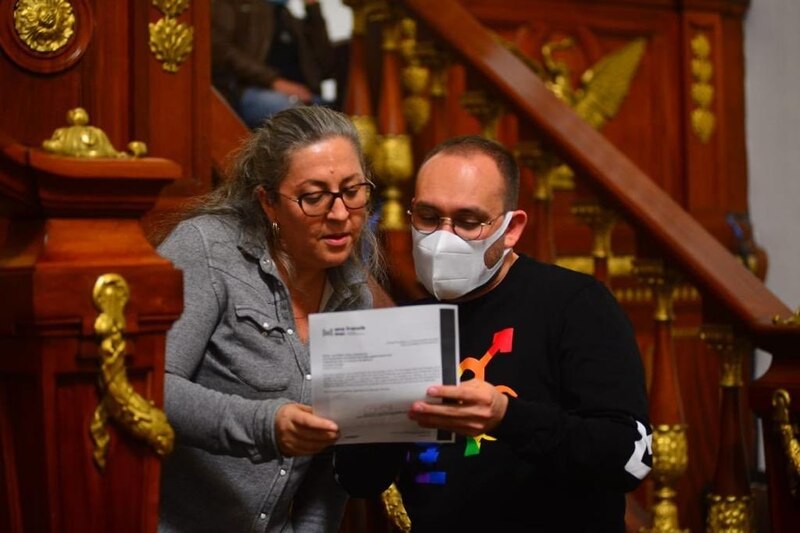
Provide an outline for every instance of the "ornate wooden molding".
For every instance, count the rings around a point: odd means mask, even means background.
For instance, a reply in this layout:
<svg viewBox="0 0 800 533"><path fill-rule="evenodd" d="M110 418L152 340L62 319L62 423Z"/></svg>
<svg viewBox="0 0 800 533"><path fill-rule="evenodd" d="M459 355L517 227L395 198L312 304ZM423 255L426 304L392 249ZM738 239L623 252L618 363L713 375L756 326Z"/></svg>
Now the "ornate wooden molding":
<svg viewBox="0 0 800 533"><path fill-rule="evenodd" d="M45 150L54 154L68 157L89 158L114 158L141 157L147 154L147 148L144 142L138 141L132 141L128 146L131 154L117 151L109 140L106 134L102 129L89 125L89 116L85 109L78 107L67 112L67 119L69 126L56 129L50 139L43 141L42 146Z"/></svg>
<svg viewBox="0 0 800 533"><path fill-rule="evenodd" d="M179 70L180 64L186 60L193 47L194 29L188 24L178 22L177 17L189 7L189 0L153 0L153 4L165 15L156 22L149 24L149 46L156 59L161 62L164 70L168 72L175 73Z"/></svg>
<svg viewBox="0 0 800 533"><path fill-rule="evenodd" d="M0 47L13 62L24 69L38 73L54 73L62 71L72 66L83 56L91 39L94 25L94 19L87 0L8 0L0 5Z"/></svg>
<svg viewBox="0 0 800 533"><path fill-rule="evenodd" d="M776 325L796 327L800 327L800 306L793 314L792 314L785 318L783 318L779 315L774 315L772 318L772 323Z"/></svg>
<svg viewBox="0 0 800 533"><path fill-rule="evenodd" d="M14 12L14 18L15 28L19 37L28 47L37 52L46 53L54 53L65 47L75 32L76 21L73 8L70 3L64 0L18 0L15 5Z"/></svg>
<svg viewBox="0 0 800 533"><path fill-rule="evenodd" d="M698 32L691 40L692 57L691 62L691 71L693 79L691 87L691 97L696 107L691 111L691 122L693 130L700 140L704 143L708 142L715 130L716 122L716 117L712 109L712 105L714 101L714 88L711 82L713 78L714 68L711 58L711 43L706 33Z"/></svg>
<svg viewBox="0 0 800 533"><path fill-rule="evenodd" d="M800 439L798 436L797 424L793 423L790 416L790 410L791 398L789 393L783 389L779 389L774 392L772 397L773 411L773 418L775 426L781 437L782 446L787 462L787 474L789 477L789 488L793 496L800 497Z"/></svg>
<svg viewBox="0 0 800 533"><path fill-rule="evenodd" d="M172 451L174 442L174 432L163 411L155 407L152 402L139 395L128 380L125 364L126 342L124 338L125 319L124 310L130 296L129 285L121 275L110 273L97 277L92 296L95 305L100 312L94 324L96 334L100 337L101 374L100 379L102 398L94 413L90 426L90 431L95 447L93 455L96 464L101 471L105 469L110 437L106 425L109 417L133 436L146 442L160 456L168 455Z"/></svg>

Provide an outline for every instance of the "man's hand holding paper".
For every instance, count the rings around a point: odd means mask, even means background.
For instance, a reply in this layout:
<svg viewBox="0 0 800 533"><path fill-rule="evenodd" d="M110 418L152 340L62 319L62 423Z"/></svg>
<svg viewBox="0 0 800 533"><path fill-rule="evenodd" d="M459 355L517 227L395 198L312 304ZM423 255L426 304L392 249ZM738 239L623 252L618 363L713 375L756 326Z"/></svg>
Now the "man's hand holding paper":
<svg viewBox="0 0 800 533"><path fill-rule="evenodd" d="M452 441L452 433L422 426L408 417L415 401L432 402L426 391L433 385L455 385L457 381L458 339L457 308L451 305L426 305L310 315L309 330L312 376L313 414L335 421L341 433L340 443Z"/></svg>

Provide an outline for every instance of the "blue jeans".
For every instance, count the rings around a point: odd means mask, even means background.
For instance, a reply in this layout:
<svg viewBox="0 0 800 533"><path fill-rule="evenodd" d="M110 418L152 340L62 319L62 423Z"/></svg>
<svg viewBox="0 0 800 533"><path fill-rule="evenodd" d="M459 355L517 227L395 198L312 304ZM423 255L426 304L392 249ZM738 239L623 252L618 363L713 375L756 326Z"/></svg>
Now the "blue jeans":
<svg viewBox="0 0 800 533"><path fill-rule="evenodd" d="M238 112L243 121L252 129L259 127L266 119L279 112L302 103L294 97L273 90L256 87L248 87L241 93ZM331 103L314 94L311 104L316 105L326 105Z"/></svg>

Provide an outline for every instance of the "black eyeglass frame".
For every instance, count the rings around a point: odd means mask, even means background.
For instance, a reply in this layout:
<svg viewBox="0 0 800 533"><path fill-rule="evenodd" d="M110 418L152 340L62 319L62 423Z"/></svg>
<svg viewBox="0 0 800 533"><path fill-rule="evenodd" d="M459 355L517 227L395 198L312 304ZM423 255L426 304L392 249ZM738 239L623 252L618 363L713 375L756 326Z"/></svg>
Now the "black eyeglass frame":
<svg viewBox="0 0 800 533"><path fill-rule="evenodd" d="M472 241L481 240L484 228L488 226L492 226L500 217L505 215L507 213L504 212L486 221L476 223L479 230L477 236L470 238L465 237L459 233L459 225L454 221L453 217L442 216L438 216L438 222L435 228L431 230L423 230L417 227L414 223L414 217L415 219L413 208L406 210L406 214L410 217L412 226L419 232L424 235L429 235L441 229L442 225L445 220L448 221L453 229L453 233L464 241Z"/></svg>
<svg viewBox="0 0 800 533"><path fill-rule="evenodd" d="M373 183L367 180L363 182L343 188L336 192L324 190L311 192L302 194L296 197L292 197L279 192L276 193L282 197L298 204L305 216L314 217L319 217L324 216L331 210L336 199L340 199L345 207L349 211L361 209L368 205L372 197L375 187ZM317 214L309 214L304 206L304 199L316 195L329 195L330 198L324 210ZM363 204L356 207L350 206L344 195L354 190L365 186L367 190L366 198Z"/></svg>

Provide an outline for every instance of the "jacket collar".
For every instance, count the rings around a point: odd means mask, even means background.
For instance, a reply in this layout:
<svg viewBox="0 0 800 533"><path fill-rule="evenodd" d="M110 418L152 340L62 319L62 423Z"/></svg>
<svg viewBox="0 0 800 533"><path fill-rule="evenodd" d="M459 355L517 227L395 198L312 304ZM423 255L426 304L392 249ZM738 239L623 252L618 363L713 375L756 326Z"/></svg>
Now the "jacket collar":
<svg viewBox="0 0 800 533"><path fill-rule="evenodd" d="M351 256L343 265L328 270L328 279L333 289L333 293L326 305L324 310L334 310L359 297L362 290L362 286L366 284L367 276L364 268ZM255 232L242 228L239 234L237 246L242 253L258 261L261 268L264 272L280 280L279 273L268 247L265 237Z"/></svg>

